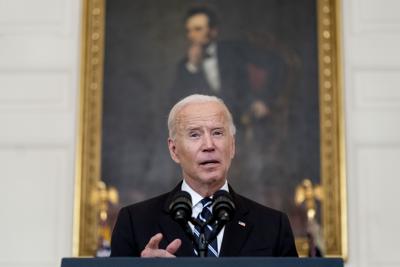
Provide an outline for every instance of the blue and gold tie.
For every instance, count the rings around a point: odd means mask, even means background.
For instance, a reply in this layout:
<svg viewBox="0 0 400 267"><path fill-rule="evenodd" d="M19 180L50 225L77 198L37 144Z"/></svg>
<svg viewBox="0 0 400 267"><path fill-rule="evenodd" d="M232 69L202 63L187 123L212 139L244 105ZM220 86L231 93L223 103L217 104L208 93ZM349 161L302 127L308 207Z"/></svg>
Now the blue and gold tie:
<svg viewBox="0 0 400 267"><path fill-rule="evenodd" d="M198 215L197 219L202 220L200 221L205 222L208 220L212 217L211 207L212 207L213 200L210 198L205 198L200 201L203 206L202 212ZM209 244L208 245L208 254L207 252L208 257L218 257L218 251L217 238L216 238ZM211 233L213 229L212 226L207 224L205 227L205 236L207 240L208 240ZM198 239L199 239L200 232L200 228L199 226L195 226L194 232ZM198 253L195 250L196 254Z"/></svg>

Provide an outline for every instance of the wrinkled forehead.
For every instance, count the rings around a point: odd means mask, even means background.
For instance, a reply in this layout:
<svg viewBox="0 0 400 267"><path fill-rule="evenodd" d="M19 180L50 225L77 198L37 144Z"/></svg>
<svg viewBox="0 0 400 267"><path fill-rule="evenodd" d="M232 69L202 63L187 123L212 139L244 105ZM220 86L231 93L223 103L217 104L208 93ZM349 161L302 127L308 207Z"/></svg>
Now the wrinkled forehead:
<svg viewBox="0 0 400 267"><path fill-rule="evenodd" d="M180 112L178 113L176 121L179 130L182 130L190 128L206 127L210 128L219 127L228 127L228 117L226 109L220 103L212 102L208 102L204 103L195 103L189 104L182 108Z"/></svg>

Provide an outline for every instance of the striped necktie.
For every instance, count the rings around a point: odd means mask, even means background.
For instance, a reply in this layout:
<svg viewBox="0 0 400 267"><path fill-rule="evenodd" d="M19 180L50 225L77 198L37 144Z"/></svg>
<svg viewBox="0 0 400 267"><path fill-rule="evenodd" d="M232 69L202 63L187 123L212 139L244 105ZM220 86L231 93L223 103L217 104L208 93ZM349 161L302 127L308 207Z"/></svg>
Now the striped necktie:
<svg viewBox="0 0 400 267"><path fill-rule="evenodd" d="M213 200L210 198L205 198L200 201L203 206L202 212L198 215L197 219L202 220L200 221L204 222L208 220L212 217L211 207L212 207ZM207 256L210 257L218 257L218 250L217 239L216 237L213 241L208 244L208 251ZM211 233L213 229L211 225L206 225L205 228L205 236L207 240L208 240ZM195 225L194 232L197 238L199 238L200 232L200 227ZM197 251L194 252L197 254Z"/></svg>

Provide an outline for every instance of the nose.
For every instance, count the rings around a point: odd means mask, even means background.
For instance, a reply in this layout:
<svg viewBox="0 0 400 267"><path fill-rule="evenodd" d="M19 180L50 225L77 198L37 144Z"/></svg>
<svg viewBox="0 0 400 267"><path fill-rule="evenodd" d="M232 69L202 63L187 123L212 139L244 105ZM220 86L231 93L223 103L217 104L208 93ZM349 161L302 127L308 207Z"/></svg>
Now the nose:
<svg viewBox="0 0 400 267"><path fill-rule="evenodd" d="M211 134L207 133L203 136L203 151L214 151L215 147L213 138L212 138Z"/></svg>

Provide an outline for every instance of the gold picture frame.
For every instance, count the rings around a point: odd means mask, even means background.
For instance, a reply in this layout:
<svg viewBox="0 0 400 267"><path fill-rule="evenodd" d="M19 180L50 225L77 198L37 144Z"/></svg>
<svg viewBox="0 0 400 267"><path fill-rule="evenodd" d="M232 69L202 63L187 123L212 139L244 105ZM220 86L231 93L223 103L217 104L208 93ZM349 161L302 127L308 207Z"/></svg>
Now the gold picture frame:
<svg viewBox="0 0 400 267"><path fill-rule="evenodd" d="M319 74L320 143L321 181L324 195L326 200L322 202L322 217L323 234L326 244L326 255L347 258L347 235L345 153L344 134L344 123L342 103L342 71L340 47L340 12L339 0L317 0L317 23ZM75 198L73 252L75 256L93 255L97 246L98 216L98 207L92 204L90 199L97 186L101 176L100 171L101 164L102 110L105 26L105 0L83 0L81 75L79 125L76 158L76 169ZM299 239L296 244L301 255L307 255L307 240Z"/></svg>

